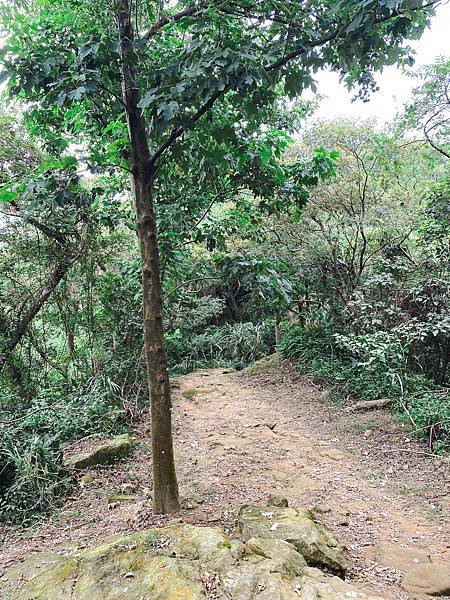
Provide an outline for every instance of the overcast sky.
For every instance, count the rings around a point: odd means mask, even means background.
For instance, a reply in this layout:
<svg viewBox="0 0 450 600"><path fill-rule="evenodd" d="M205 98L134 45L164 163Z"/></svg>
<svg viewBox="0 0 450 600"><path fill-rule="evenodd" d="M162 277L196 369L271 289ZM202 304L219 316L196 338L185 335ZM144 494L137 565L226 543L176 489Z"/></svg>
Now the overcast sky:
<svg viewBox="0 0 450 600"><path fill-rule="evenodd" d="M373 95L368 103L357 101L352 103L351 99L354 94L347 92L346 87L340 83L337 73L324 72L318 75L318 93L329 98L323 101L319 109L315 114L322 118L333 118L339 116L364 118L375 117L380 124L393 119L396 113L409 98L413 87L417 85L417 81L409 77L396 67L389 67L376 77L377 81L380 86L380 91ZM431 28L427 30L419 41L409 44L416 50L416 63L415 67L432 63L436 57L441 55L449 57L450 53L450 1L438 8L431 24Z"/></svg>

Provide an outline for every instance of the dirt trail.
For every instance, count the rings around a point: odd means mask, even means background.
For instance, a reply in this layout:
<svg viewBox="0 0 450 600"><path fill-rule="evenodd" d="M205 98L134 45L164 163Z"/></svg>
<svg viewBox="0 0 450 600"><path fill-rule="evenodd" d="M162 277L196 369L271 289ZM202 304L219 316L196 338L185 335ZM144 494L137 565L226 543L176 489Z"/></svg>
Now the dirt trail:
<svg viewBox="0 0 450 600"><path fill-rule="evenodd" d="M401 599L414 598L400 589L401 571L377 563L376 551L384 544L426 550L435 562L450 561L448 461L427 456L426 447L414 441L393 417L379 410L365 415L350 415L328 402L320 389L304 378L297 377L289 365L278 365L267 361L241 373L232 373L222 370L199 371L174 380L174 414L177 459L181 492L185 508L179 516L192 523L221 525L233 531L237 510L242 503L266 500L269 494L285 495L291 505L313 509L348 548L352 561L349 579L382 592L386 598ZM146 439L147 423L141 423L135 432L140 442L132 459L114 467L91 469L94 481L81 487L51 519L31 530L7 532L0 553L0 565L8 566L32 552L51 549L61 551L92 545L110 536L161 524L169 519L153 516L150 506L149 448ZM108 505L108 496L119 493L124 482L136 487L136 499L130 502Z"/></svg>

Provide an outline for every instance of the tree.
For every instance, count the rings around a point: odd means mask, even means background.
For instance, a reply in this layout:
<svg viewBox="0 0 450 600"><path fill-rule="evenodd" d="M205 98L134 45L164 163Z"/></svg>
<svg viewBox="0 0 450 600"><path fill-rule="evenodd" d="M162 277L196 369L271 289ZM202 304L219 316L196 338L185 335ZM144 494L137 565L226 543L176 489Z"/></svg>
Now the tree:
<svg viewBox="0 0 450 600"><path fill-rule="evenodd" d="M79 186L79 178L76 172L76 161L62 161L58 164L54 163L32 143L24 130L7 113L0 116L0 137L3 141L0 159L3 186L0 190L0 201L5 208L1 213L5 235L16 235L22 226L31 226L42 235L47 244L48 256L47 275L41 282L31 281L24 297L17 300L17 305L12 318L7 319L1 312L0 317L4 331L0 346L0 372L4 369L33 320L56 289L74 263L84 252L89 233L90 217L90 199L87 191ZM17 370L11 364L16 376Z"/></svg>
<svg viewBox="0 0 450 600"><path fill-rule="evenodd" d="M192 129L200 127L206 139L218 133L208 126L221 122L213 118L228 104L233 107L235 121L262 122L266 107L275 104L277 87L294 97L307 88L314 88L313 74L324 66L339 72L349 85L360 83L363 95L373 87L373 72L385 65L408 59L409 51L401 46L406 38L422 33L438 1L394 0L336 0L300 2L202 2L162 6L153 2L133 3L123 0L116 9L107 2L90 2L86 0L41 1L16 17L3 50L5 69L11 76L9 90L31 103L30 118L55 149L73 139L86 141L86 159L113 154L130 173L142 259L145 349L152 404L152 440L155 513L171 512L180 507L172 446L170 388L167 373L163 333L160 272L155 205L158 178L164 166L176 167L177 159L189 145ZM243 165L250 158L248 145L236 149L231 129L229 142L218 150L222 160L232 147ZM112 150L113 143L121 139L125 115L129 142Z"/></svg>
<svg viewBox="0 0 450 600"><path fill-rule="evenodd" d="M450 61L441 58L433 64L419 70L414 76L421 80L421 84L413 90L413 101L406 105L400 129L420 130L429 144L444 157L450 158Z"/></svg>

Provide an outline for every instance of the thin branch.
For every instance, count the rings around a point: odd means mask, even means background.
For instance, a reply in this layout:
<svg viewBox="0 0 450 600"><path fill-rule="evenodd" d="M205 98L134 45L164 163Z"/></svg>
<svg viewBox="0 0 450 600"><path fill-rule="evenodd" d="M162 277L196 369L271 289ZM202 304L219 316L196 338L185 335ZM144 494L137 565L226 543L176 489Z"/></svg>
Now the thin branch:
<svg viewBox="0 0 450 600"><path fill-rule="evenodd" d="M182 126L175 128L166 140L151 157L150 165L153 167L162 154L185 132L185 128ZM231 89L231 85L227 85L224 89L213 94L210 98L194 115L190 120L193 123L197 122L204 114L209 111L218 99Z"/></svg>
<svg viewBox="0 0 450 600"><path fill-rule="evenodd" d="M111 90L106 86L105 85L100 83L99 86L102 89L108 93L116 99L123 107L127 108L126 105L121 97L112 90Z"/></svg>
<svg viewBox="0 0 450 600"><path fill-rule="evenodd" d="M183 287L197 281L218 280L222 279L221 277L217 276L216 277L210 276L212 277L198 277L187 281L180 284L174 288L165 296L162 299L163 302L178 290Z"/></svg>
<svg viewBox="0 0 450 600"><path fill-rule="evenodd" d="M191 233L198 227L203 220L204 220L211 210L213 206L222 195L225 194L226 190L225 188L221 188L223 189L218 192L217 192L208 206L199 218L195 223L185 235L187 235ZM240 190L236 190L236 194L238 191Z"/></svg>
<svg viewBox="0 0 450 600"><path fill-rule="evenodd" d="M150 28L141 38L148 40L155 36L157 32L163 28L166 25L175 23L188 16L192 16L198 11L202 10L202 7L190 7L171 16L166 16L161 19Z"/></svg>

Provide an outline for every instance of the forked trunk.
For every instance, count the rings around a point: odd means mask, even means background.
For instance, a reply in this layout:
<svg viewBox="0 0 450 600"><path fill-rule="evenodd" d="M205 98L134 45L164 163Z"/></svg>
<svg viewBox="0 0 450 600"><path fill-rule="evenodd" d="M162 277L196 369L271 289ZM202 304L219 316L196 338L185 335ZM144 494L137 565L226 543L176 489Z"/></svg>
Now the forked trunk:
<svg viewBox="0 0 450 600"><path fill-rule="evenodd" d="M150 154L145 123L138 105L139 96L133 64L130 56L134 51L133 45L134 35L131 19L131 13L128 0L123 0L117 16L121 43L121 59L123 100L126 108L132 163L132 180L135 203L136 217L140 243L142 266L144 343L151 402L154 512L159 514L177 511L180 507L174 460L171 422L172 408L163 331L159 254L157 240L157 231L152 193L154 171L151 165Z"/></svg>

